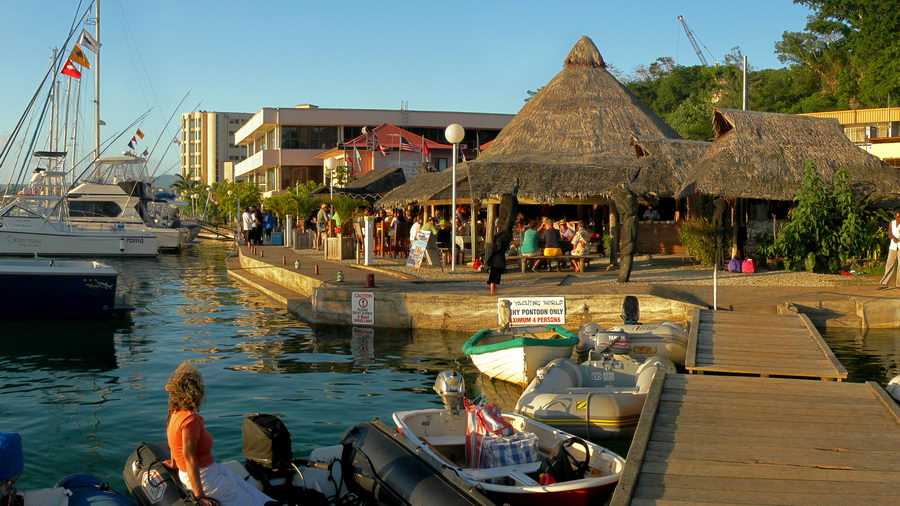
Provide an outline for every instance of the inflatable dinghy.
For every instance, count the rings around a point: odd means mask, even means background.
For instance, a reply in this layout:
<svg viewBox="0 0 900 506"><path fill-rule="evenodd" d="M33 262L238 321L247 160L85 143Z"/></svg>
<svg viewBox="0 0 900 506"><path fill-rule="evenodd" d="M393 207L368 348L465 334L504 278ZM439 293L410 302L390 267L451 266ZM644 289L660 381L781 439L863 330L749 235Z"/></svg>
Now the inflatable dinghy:
<svg viewBox="0 0 900 506"><path fill-rule="evenodd" d="M669 322L664 322L655 324L626 324L604 329L595 323L584 324L579 330L579 351L592 348L600 349L611 343L613 352L621 354L627 354L637 359L644 359L655 356L666 359L676 364L683 365L685 359L688 335L687 331L683 326Z"/></svg>
<svg viewBox="0 0 900 506"><path fill-rule="evenodd" d="M646 395L657 371L661 369L674 373L675 366L664 358L652 357L640 362L628 356L620 355L609 355L580 365L570 360L562 359L555 360L537 372L536 377L523 392L516 405L516 412L587 439L600 439L631 435L637 425Z"/></svg>
<svg viewBox="0 0 900 506"><path fill-rule="evenodd" d="M52 488L21 491L16 489L14 485L24 469L24 456L21 437L18 433L0 432L0 505L31 506L133 506L134 502L129 498L114 491L97 477L87 474L79 474L71 475L63 479Z"/></svg>

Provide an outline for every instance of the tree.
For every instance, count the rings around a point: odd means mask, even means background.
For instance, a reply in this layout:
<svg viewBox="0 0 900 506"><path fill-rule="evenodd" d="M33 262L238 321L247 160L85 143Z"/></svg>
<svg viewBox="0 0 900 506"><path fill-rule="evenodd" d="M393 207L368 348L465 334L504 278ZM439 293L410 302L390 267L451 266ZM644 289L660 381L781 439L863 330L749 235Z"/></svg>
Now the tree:
<svg viewBox="0 0 900 506"><path fill-rule="evenodd" d="M900 10L895 2L879 0L794 0L813 11L803 32L785 32L781 41L776 44L776 52L782 61L803 66L815 72L821 79L821 91L835 97L840 105L857 104L864 106L883 106L892 97L900 96L900 37Z"/></svg>

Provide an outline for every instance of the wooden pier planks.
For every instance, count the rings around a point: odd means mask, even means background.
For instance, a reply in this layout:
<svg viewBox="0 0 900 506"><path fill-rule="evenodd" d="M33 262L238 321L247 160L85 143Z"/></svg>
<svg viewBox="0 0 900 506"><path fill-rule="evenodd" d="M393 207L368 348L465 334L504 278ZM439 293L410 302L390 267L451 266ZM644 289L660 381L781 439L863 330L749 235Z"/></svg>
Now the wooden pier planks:
<svg viewBox="0 0 900 506"><path fill-rule="evenodd" d="M648 394L622 476L610 504L813 504L817 505L872 504L900 504L900 489L895 485L900 479L900 409L879 385L872 383L811 382L792 379L697 375L657 375Z"/></svg>
<svg viewBox="0 0 900 506"><path fill-rule="evenodd" d="M697 309L692 318L685 364L688 372L700 374L708 372L745 375L809 378L841 381L847 377L847 371L836 358L817 330L806 315L775 315L716 311Z"/></svg>

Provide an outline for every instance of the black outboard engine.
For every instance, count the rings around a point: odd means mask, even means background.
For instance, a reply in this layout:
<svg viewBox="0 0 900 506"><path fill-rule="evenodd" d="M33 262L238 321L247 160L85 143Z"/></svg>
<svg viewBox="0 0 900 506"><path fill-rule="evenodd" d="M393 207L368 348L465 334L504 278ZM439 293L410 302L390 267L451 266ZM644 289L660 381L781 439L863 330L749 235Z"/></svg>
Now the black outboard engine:
<svg viewBox="0 0 900 506"><path fill-rule="evenodd" d="M625 325L635 325L639 324L640 316L640 312L639 301L636 296L628 295L623 299L622 312L621 317Z"/></svg>
<svg viewBox="0 0 900 506"><path fill-rule="evenodd" d="M184 488L177 475L177 471L167 467L162 463L170 457L168 449L147 443L141 443L127 459L123 472L123 479L129 492L138 504L142 506L158 505L163 506L188 506L196 504L192 495Z"/></svg>
<svg viewBox="0 0 900 506"><path fill-rule="evenodd" d="M274 415L256 413L245 416L242 426L243 455L246 459L244 466L252 477L261 483L264 493L282 504L311 506L328 504L327 497L316 491L294 486L293 480L297 469L293 461L292 445L290 432L280 418Z"/></svg>

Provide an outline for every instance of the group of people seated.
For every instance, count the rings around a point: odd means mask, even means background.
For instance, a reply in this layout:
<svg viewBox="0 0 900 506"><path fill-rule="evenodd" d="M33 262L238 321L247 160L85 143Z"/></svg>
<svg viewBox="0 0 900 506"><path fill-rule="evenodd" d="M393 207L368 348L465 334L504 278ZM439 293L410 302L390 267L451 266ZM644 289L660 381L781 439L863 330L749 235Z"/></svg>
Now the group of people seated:
<svg viewBox="0 0 900 506"><path fill-rule="evenodd" d="M575 272L584 272L586 261L582 257L589 254L593 232L581 220L575 221L560 220L555 222L546 216L539 219L524 221L521 225L521 240L518 253L524 257L560 257L566 255L573 257L568 260ZM531 265L531 270L536 271L545 261L549 270L552 259L537 258ZM562 261L556 261L558 271Z"/></svg>

